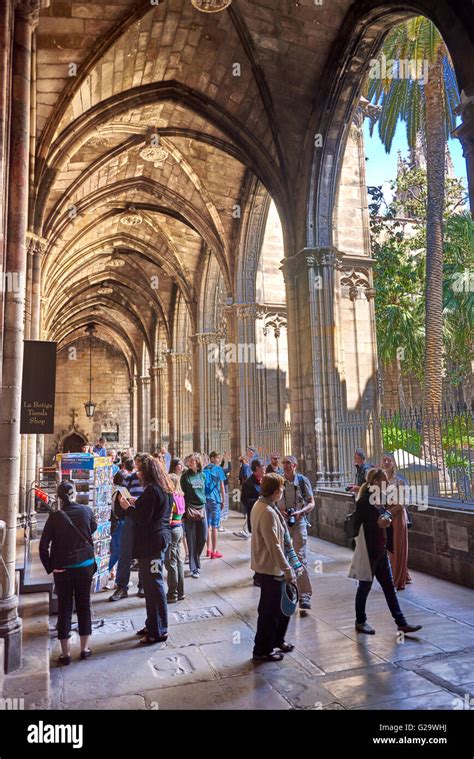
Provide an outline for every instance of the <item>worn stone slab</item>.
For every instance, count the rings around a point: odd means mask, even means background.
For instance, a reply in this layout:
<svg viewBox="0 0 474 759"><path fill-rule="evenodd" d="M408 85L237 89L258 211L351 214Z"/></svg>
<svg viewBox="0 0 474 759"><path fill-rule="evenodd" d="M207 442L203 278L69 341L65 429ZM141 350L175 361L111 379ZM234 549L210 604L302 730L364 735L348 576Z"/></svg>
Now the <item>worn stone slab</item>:
<svg viewBox="0 0 474 759"><path fill-rule="evenodd" d="M448 691L442 690L434 693L430 693L426 695L416 696L380 703L370 703L372 704L354 708L356 710L384 710L388 711L419 710L452 710L455 703L456 696Z"/></svg>
<svg viewBox="0 0 474 759"><path fill-rule="evenodd" d="M396 700L401 693L407 698L429 694L439 691L439 685L434 684L412 672L392 669L384 672L372 672L368 669L366 673L332 682L325 681L324 685L326 689L332 693L338 701L348 708L366 707Z"/></svg>
<svg viewBox="0 0 474 759"><path fill-rule="evenodd" d="M77 703L67 706L66 709L77 711L86 710L106 710L115 711L150 710L147 705L143 696L139 695L125 695L117 697L109 697L102 699L93 698L95 699L78 701Z"/></svg>
<svg viewBox="0 0 474 759"><path fill-rule="evenodd" d="M64 704L71 704L77 700L80 693L88 693L91 698L104 698L111 694L120 695L141 693L154 688L173 685L178 681L185 683L215 679L216 675L203 656L196 647L187 647L183 649L170 648L161 643L156 646L132 650L116 651L82 662L74 663L63 669L64 687Z"/></svg>
<svg viewBox="0 0 474 759"><path fill-rule="evenodd" d="M327 708L334 700L333 696L316 677L311 676L289 663L287 667L267 670L262 674L266 680L296 708L311 708L318 709Z"/></svg>
<svg viewBox="0 0 474 759"><path fill-rule="evenodd" d="M432 674L454 685L474 684L474 655L471 653L460 657L454 656L450 657L442 661L426 663L423 666L422 670Z"/></svg>
<svg viewBox="0 0 474 759"><path fill-rule="evenodd" d="M249 711L254 710L286 710L291 708L290 704L275 690L269 685L261 674L255 673L236 677L223 678L217 681L196 683L147 691L144 695L147 703L156 704L159 710L169 710L173 709L186 710L224 710L228 709Z"/></svg>

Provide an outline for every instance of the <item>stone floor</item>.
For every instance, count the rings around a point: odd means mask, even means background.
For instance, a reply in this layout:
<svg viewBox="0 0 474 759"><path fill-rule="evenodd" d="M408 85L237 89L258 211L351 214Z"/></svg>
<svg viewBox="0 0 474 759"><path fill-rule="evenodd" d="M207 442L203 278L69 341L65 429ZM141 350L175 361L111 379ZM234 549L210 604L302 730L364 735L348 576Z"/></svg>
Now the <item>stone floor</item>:
<svg viewBox="0 0 474 759"><path fill-rule="evenodd" d="M309 558L314 591L312 612L307 616L291 620L288 637L297 648L280 663L252 664L251 655L259 592L252 584L249 563L250 544L233 536L232 530L241 528L242 518L234 515L226 524L227 532L220 535L223 560L204 560L200 580L186 579L186 600L171 606L169 643L142 649L134 632L144 624L144 603L131 588L129 599L110 604L107 592L93 596L94 621L93 657L85 662L77 661L77 636L73 638L74 662L64 669L57 666L58 644L51 632L51 706L55 709L371 709L454 709L461 701L474 703L474 591L414 571L414 584L399 594L402 606L410 622L424 624L418 636L399 640L380 588L376 582L368 602L369 621L376 629L376 636L358 636L354 630L354 598L356 582L347 578L351 551L310 537Z"/></svg>

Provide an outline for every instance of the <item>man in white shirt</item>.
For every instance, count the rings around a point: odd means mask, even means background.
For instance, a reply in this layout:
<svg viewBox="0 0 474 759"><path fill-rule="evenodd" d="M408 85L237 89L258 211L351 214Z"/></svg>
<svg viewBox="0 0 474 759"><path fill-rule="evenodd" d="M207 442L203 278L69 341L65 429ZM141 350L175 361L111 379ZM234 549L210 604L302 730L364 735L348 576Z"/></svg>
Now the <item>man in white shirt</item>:
<svg viewBox="0 0 474 759"><path fill-rule="evenodd" d="M299 607L303 613L311 608L312 587L307 568L307 556L306 558L308 516L314 507L314 500L311 483L307 477L297 473L297 460L295 456L285 456L283 460L283 474L285 482L282 497L278 503L278 507L285 517L293 543L294 549L305 570L298 576L297 580L299 595Z"/></svg>

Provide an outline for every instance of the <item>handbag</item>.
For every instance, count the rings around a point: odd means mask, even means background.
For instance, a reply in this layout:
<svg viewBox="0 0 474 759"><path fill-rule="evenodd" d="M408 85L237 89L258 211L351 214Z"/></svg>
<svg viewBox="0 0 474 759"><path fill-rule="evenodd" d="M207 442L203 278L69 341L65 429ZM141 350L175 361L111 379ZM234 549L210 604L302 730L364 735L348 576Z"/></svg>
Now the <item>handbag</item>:
<svg viewBox="0 0 474 759"><path fill-rule="evenodd" d="M373 573L366 543L365 534L363 527L363 525L358 534L355 538L356 546L349 571L348 577L361 581L373 581Z"/></svg>
<svg viewBox="0 0 474 759"><path fill-rule="evenodd" d="M198 521L202 520L205 516L206 512L204 506L202 508L198 508L191 506L186 505L185 518L189 518L192 521Z"/></svg>
<svg viewBox="0 0 474 759"><path fill-rule="evenodd" d="M355 529L355 522L356 510L346 516L344 524L345 534L348 541L353 541L356 536Z"/></svg>

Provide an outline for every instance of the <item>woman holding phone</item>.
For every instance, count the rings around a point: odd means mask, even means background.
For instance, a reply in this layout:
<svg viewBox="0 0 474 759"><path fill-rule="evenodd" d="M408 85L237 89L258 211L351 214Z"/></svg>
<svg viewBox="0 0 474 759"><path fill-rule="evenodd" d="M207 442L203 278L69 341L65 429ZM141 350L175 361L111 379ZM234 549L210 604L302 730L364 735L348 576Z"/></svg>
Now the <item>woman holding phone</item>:
<svg viewBox="0 0 474 759"><path fill-rule="evenodd" d="M174 485L158 460L149 455L142 455L138 463L138 476L144 487L144 492L137 498L126 499L120 494L120 505L125 510L127 517L132 519L135 525L134 556L138 559L140 576L145 595L147 618L145 628L140 632L144 635L139 642L143 645L150 645L168 640L168 624L166 592L163 576L163 567L165 555L171 539L170 521L173 499Z"/></svg>
<svg viewBox="0 0 474 759"><path fill-rule="evenodd" d="M372 580L359 580L355 603L356 617L355 627L358 633L375 634L375 630L367 623L366 606L367 598L371 590L374 575L379 582L384 593L387 604L399 630L405 633L413 633L421 629L421 625L412 626L408 624L398 602L387 551L387 536L386 529L391 525L391 515L383 505L383 494L387 486L387 476L382 468L373 468L368 471L366 480L360 488L357 497L354 531L357 536L362 526L372 573Z"/></svg>

